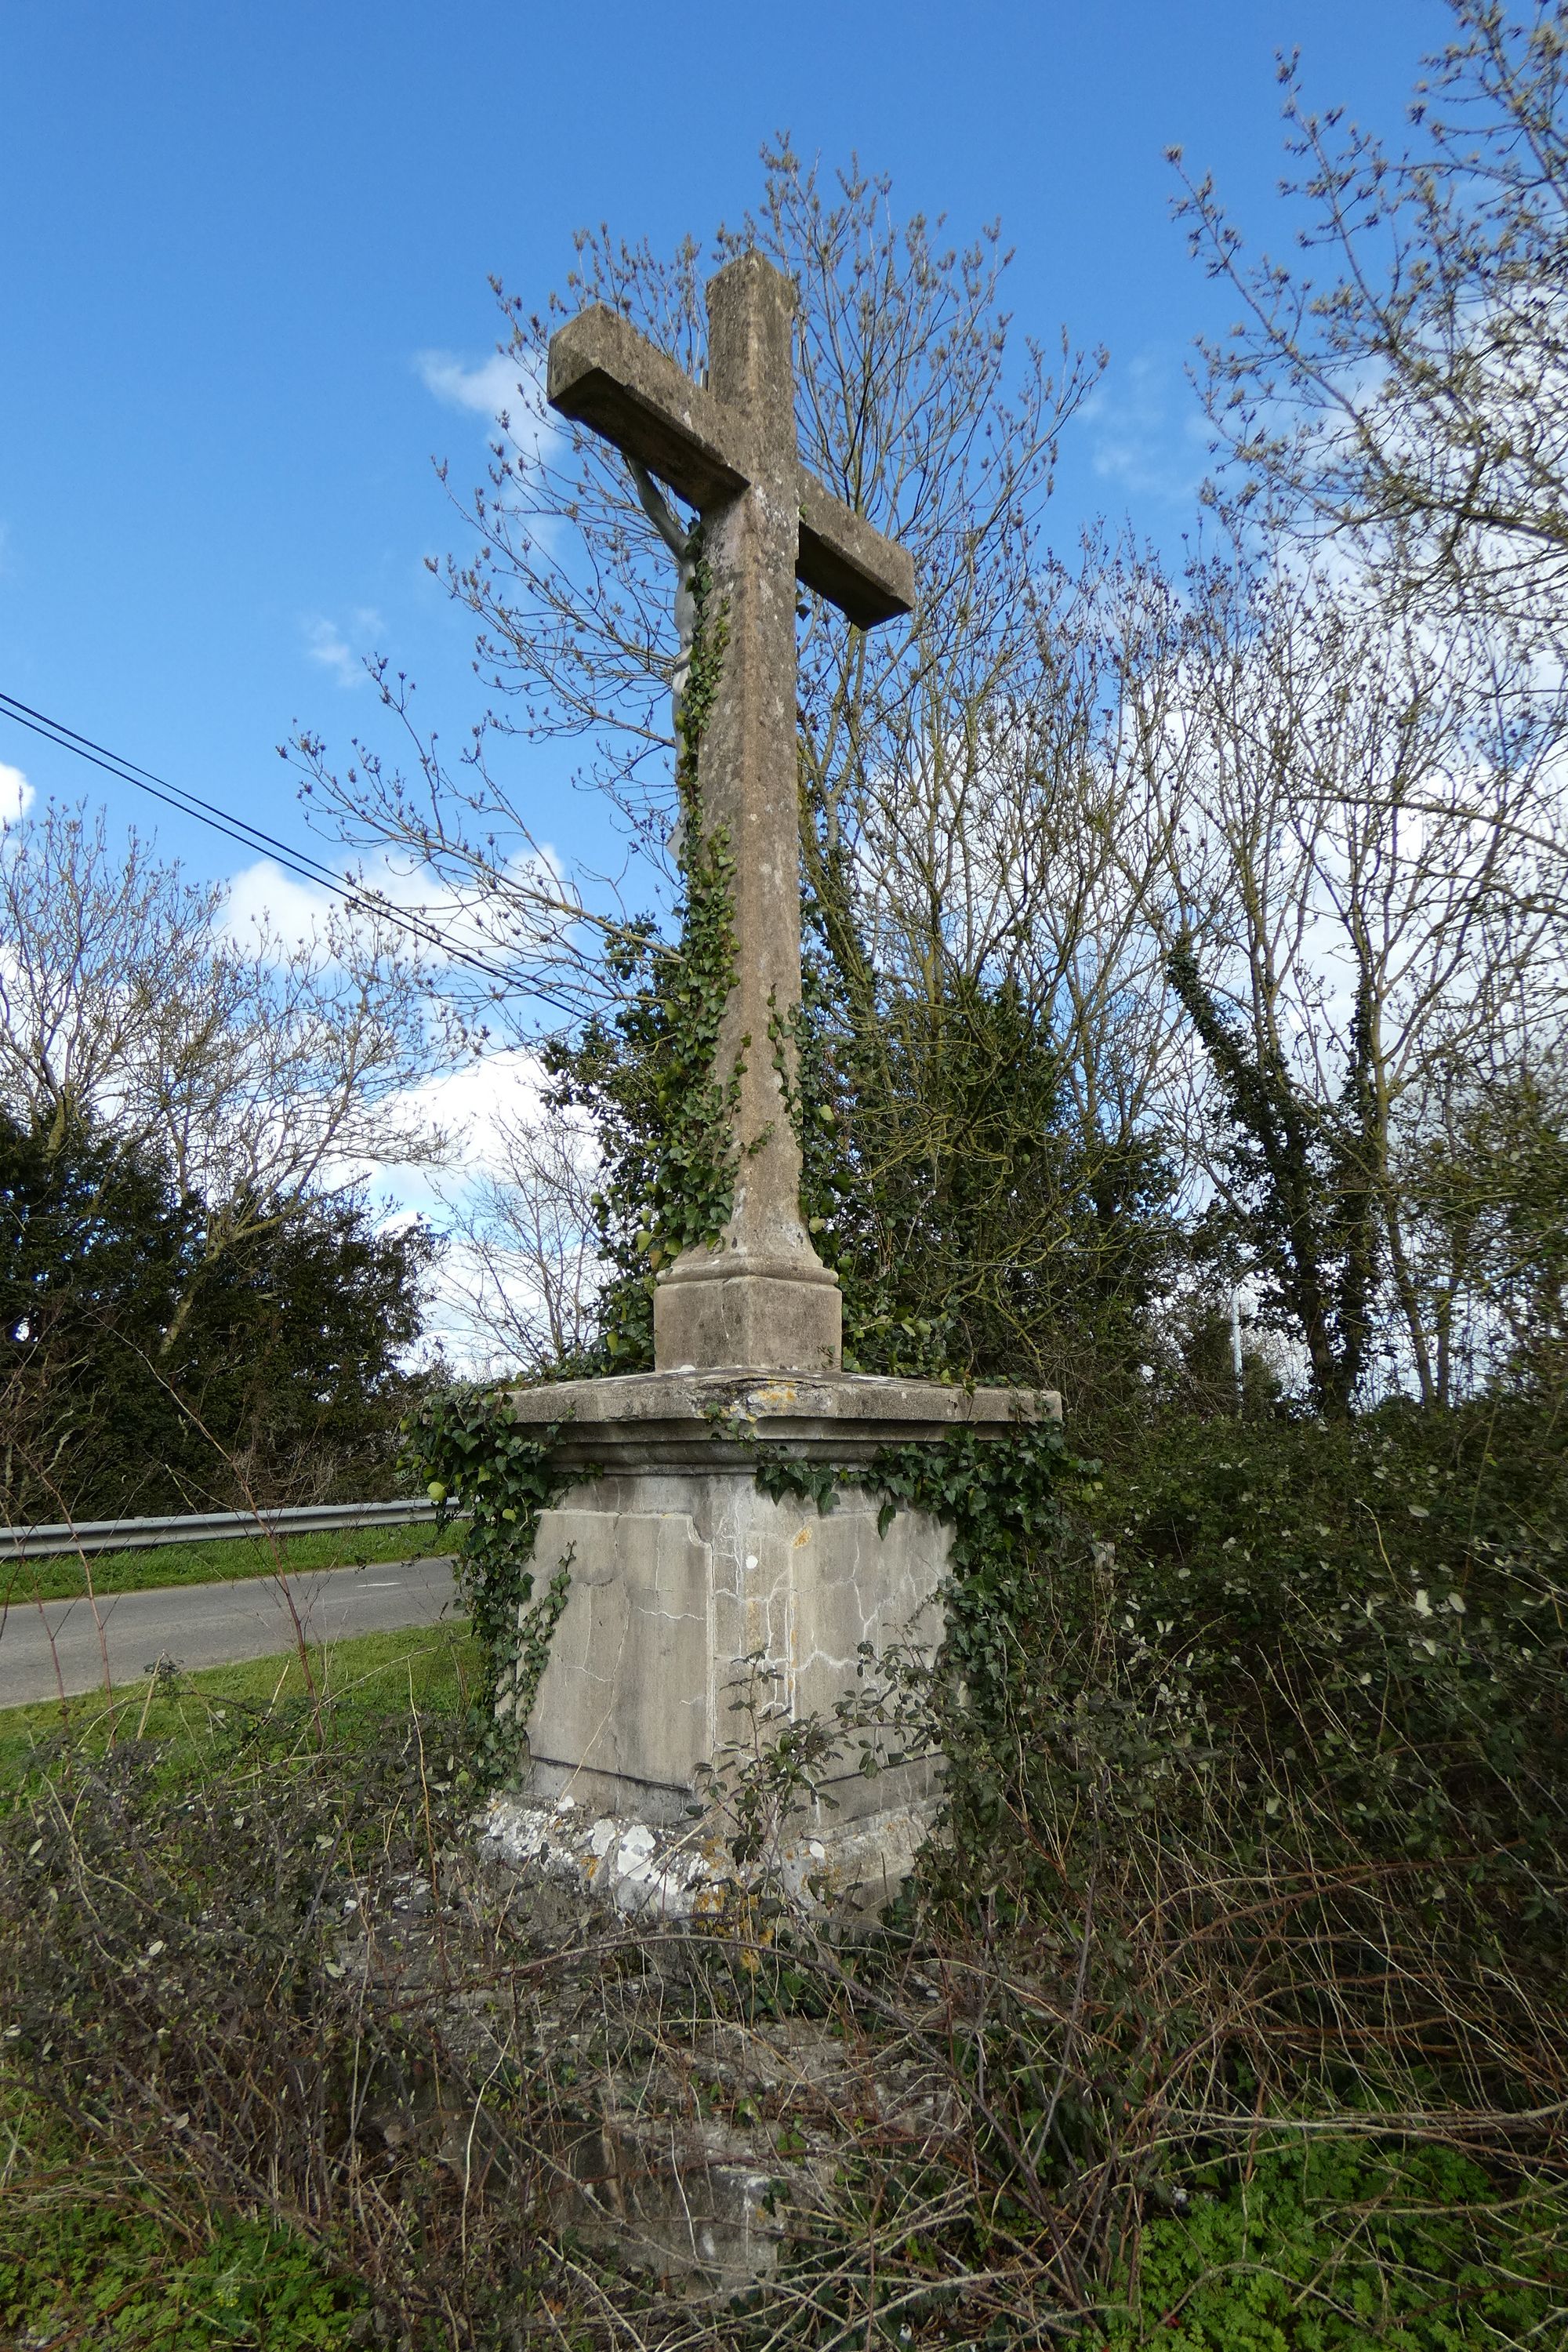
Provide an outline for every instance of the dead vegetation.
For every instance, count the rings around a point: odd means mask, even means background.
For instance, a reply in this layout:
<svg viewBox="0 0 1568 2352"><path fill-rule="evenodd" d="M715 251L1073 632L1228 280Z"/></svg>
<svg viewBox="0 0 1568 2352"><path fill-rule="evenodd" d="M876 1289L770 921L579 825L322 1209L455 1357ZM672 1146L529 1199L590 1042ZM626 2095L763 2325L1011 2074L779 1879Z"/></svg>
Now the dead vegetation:
<svg viewBox="0 0 1568 2352"><path fill-rule="evenodd" d="M372 1749L240 1727L196 1787L145 1745L42 1759L3 1827L0 1957L9 2078L116 2171L218 2214L276 2220L364 2297L362 2331L398 2344L616 2346L1141 2345L1190 2323L1194 2345L1362 2345L1369 2306L1393 2345L1540 2346L1557 2339L1568 2305L1563 2163L1568 2038L1563 1955L1562 1591L1545 1551L1475 1552L1460 1612L1403 1569L1356 1598L1324 1572L1243 1589L1234 1552L1192 1541L1166 1570L1152 1538L1135 1576L1101 1546L1063 1534L1033 1562L1034 1613L1013 1617L989 1711L942 1689L950 1818L902 1900L878 1923L800 1912L757 1885L705 1922L626 1919L574 1890L482 1861L450 1720L416 1719Z"/></svg>

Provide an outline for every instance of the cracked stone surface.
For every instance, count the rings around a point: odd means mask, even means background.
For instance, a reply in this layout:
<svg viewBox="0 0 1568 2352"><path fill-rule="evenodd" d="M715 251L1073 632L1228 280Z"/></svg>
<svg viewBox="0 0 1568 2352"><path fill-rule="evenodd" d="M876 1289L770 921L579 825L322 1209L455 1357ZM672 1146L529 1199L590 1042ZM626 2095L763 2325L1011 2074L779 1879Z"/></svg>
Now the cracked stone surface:
<svg viewBox="0 0 1568 2352"><path fill-rule="evenodd" d="M510 1402L521 1424L552 1431L555 1462L587 1474L542 1517L533 1559L541 1584L569 1561L571 1585L529 1721L531 1795L547 1801L567 1793L587 1810L664 1826L682 1821L708 1768L747 1730L735 1707L748 1660L777 1721L834 1723L837 1702L860 1686L865 1653L929 1658L942 1636L940 1593L951 1550L951 1531L930 1515L900 1510L883 1531L874 1494L844 1488L825 1515L812 1498L773 1500L757 1488L755 1464L773 1446L798 1458L852 1467L872 1462L881 1447L964 1430L1003 1440L1016 1424L1058 1419L1061 1402L1053 1392L961 1386L827 1371L808 1374L686 1366L647 1374L518 1391ZM824 1767L810 1832L832 1845L867 1817L921 1805L930 1795L931 1763L900 1764L879 1780L862 1777L858 1749Z"/></svg>
<svg viewBox="0 0 1568 2352"><path fill-rule="evenodd" d="M529 1724L533 1790L546 1799L568 1793L586 1807L663 1824L679 1821L700 1786L701 1770L749 1731L735 1709L748 1669L779 1717L834 1721L836 1701L857 1687L865 1652L931 1654L942 1633L938 1594L951 1548L951 1530L925 1514L900 1512L880 1534L877 1498L849 1490L826 1517L810 1499L775 1501L758 1491L747 1464L730 1470L617 1473L572 1489L542 1518L533 1559L542 1580L569 1559L572 1582ZM858 1750L822 1769L827 1798L813 1807L812 1834L835 1838L863 1815L921 1799L930 1768L904 1765L873 1780L860 1775Z"/></svg>

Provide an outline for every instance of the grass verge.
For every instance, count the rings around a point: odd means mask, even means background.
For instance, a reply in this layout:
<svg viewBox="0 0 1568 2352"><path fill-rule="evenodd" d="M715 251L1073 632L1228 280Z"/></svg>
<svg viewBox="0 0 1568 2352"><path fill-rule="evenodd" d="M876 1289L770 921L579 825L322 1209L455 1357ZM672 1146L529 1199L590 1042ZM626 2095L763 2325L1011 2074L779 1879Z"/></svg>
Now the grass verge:
<svg viewBox="0 0 1568 2352"><path fill-rule="evenodd" d="M73 1553L0 1565L0 1595L9 1606L85 1596L89 1587L100 1595L270 1576L281 1569L289 1573L367 1565L427 1556L447 1556L454 1548L454 1536L428 1525L322 1530L274 1542L260 1536L240 1536L105 1554L86 1563Z"/></svg>
<svg viewBox="0 0 1568 2352"><path fill-rule="evenodd" d="M167 1771L197 1779L210 1764L231 1762L237 1738L268 1764L301 1744L353 1747L401 1714L456 1716L467 1707L480 1684L480 1664L464 1620L437 1625L351 1637L289 1654L123 1684L110 1699L100 1691L0 1711L0 1805L18 1788L37 1760L58 1752L63 1734L81 1755L97 1758L128 1738L157 1743Z"/></svg>

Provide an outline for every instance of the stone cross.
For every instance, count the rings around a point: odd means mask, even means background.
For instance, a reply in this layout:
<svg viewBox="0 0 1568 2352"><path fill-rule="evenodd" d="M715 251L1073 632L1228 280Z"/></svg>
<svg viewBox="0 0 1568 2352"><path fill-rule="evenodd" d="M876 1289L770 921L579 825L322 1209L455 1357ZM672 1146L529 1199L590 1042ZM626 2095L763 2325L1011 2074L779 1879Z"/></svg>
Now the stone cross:
<svg viewBox="0 0 1568 2352"><path fill-rule="evenodd" d="M799 462L795 415L792 330L795 299L792 282L753 251L727 263L708 284L709 381L700 386L614 311L594 305L553 334L549 350L548 401L560 413L592 428L673 488L700 513L714 607L724 611L726 636L716 691L700 747L699 782L705 827L728 829L732 852L737 976L722 1020L715 1075L742 1071L734 1118L736 1177L732 1213L716 1244L685 1251L656 1286L654 1327L657 1368L732 1366L783 1372L835 1370L841 1362L841 1304L836 1279L822 1265L800 1216L801 1157L775 1064L774 1024L791 1017L801 997L795 611L797 580L832 602L863 629L913 610L912 558L829 493Z"/></svg>

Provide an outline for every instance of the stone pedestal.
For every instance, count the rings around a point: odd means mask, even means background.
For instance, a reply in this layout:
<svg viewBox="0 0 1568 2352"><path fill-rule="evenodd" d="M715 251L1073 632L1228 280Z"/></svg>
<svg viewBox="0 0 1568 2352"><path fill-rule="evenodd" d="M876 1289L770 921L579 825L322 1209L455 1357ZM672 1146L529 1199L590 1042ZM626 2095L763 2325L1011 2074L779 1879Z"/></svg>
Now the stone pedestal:
<svg viewBox="0 0 1568 2352"><path fill-rule="evenodd" d="M772 1265L742 1255L728 1237L716 1247L688 1251L656 1286L654 1297L655 1360L658 1365L721 1365L739 1362L763 1372L808 1366L814 1371L837 1370L842 1360L842 1302L836 1278L820 1265L796 1217L797 1252Z"/></svg>
<svg viewBox="0 0 1568 2352"><path fill-rule="evenodd" d="M772 1501L756 1486L752 1456L759 1446L835 1465L869 1464L880 1448L912 1440L931 1442L963 1426L1000 1438L1017 1422L1058 1415L1054 1393L963 1389L834 1372L775 1374L685 1370L519 1391L512 1405L524 1424L561 1423L556 1459L590 1473L542 1517L534 1554L538 1587L571 1555L571 1587L529 1724L534 1795L652 1823L675 1824L700 1790L699 1769L745 1729L732 1709L741 1662L761 1654L792 1717L832 1717L835 1700L855 1685L860 1644L935 1646L942 1631L935 1597L947 1563L952 1531L924 1513L900 1511L879 1536L876 1498L850 1488L825 1516L813 1499ZM834 1801L805 1826L819 1838L872 1830L874 1817L922 1805L929 1792L929 1766L866 1780L851 1757L827 1784Z"/></svg>

